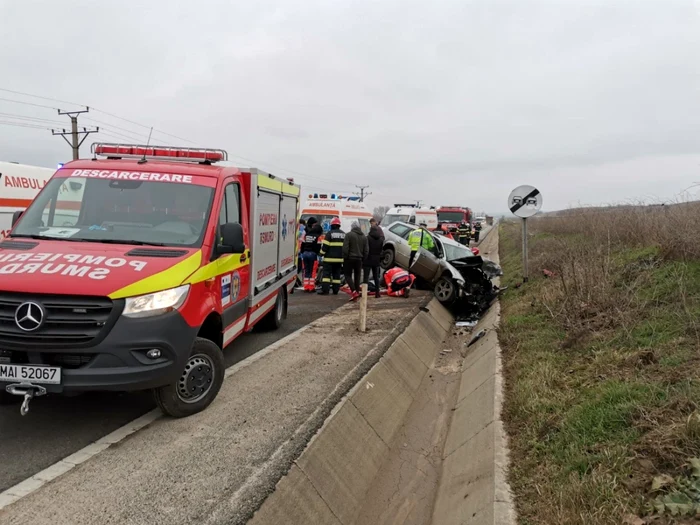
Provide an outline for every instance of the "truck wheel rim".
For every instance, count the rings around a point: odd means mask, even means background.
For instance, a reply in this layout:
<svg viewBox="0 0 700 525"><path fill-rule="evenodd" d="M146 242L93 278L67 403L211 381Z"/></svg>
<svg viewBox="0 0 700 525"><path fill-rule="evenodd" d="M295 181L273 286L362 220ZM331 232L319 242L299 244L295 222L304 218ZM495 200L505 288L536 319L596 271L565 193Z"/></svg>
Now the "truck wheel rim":
<svg viewBox="0 0 700 525"><path fill-rule="evenodd" d="M446 281L441 281L437 283L435 290L438 299L447 299L451 296L452 292L452 284Z"/></svg>
<svg viewBox="0 0 700 525"><path fill-rule="evenodd" d="M183 372L178 382L177 389L178 396L180 400L186 403L194 403L200 400L208 394L212 387L214 378L214 365L207 355L197 354L188 359Z"/></svg>

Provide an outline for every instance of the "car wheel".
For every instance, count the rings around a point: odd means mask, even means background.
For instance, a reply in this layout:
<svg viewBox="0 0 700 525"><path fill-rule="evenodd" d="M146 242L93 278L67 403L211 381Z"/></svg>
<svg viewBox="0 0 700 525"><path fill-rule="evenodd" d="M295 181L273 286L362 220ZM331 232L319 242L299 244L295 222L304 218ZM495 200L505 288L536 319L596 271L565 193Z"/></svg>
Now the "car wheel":
<svg viewBox="0 0 700 525"><path fill-rule="evenodd" d="M191 351L181 375L174 383L153 390L155 402L166 415L177 418L186 417L206 409L216 397L222 385L224 378L225 365L222 350L210 340L198 337L194 341Z"/></svg>
<svg viewBox="0 0 700 525"><path fill-rule="evenodd" d="M284 288L282 288L278 291L275 307L256 325L262 330L275 330L279 328L287 315L287 301Z"/></svg>
<svg viewBox="0 0 700 525"><path fill-rule="evenodd" d="M391 248L387 248L382 251L380 265L383 270L387 270L393 267L395 262L395 251Z"/></svg>
<svg viewBox="0 0 700 525"><path fill-rule="evenodd" d="M443 276L436 282L434 289L434 294L438 301L442 304L448 305L454 302L457 296L457 286L455 282L451 277Z"/></svg>

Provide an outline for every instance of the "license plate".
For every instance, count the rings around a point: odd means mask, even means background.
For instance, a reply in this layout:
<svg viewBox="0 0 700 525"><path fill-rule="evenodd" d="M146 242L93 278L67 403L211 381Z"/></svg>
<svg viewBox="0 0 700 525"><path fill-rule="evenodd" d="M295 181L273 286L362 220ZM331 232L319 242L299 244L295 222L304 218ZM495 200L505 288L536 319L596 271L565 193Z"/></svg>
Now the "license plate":
<svg viewBox="0 0 700 525"><path fill-rule="evenodd" d="M61 369L57 367L30 365L26 365L4 364L0 363L0 381L15 382L17 381L22 382L50 384L60 384L61 380Z"/></svg>

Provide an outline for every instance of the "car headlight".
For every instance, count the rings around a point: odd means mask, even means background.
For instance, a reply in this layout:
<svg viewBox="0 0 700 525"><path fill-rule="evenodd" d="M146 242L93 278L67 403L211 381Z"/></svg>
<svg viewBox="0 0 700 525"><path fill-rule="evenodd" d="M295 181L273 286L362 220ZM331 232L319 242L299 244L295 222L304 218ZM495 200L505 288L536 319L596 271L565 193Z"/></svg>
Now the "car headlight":
<svg viewBox="0 0 700 525"><path fill-rule="evenodd" d="M187 284L179 287L140 296L127 298L125 306L122 315L134 318L140 318L154 316L162 314L178 309L184 303L191 285Z"/></svg>

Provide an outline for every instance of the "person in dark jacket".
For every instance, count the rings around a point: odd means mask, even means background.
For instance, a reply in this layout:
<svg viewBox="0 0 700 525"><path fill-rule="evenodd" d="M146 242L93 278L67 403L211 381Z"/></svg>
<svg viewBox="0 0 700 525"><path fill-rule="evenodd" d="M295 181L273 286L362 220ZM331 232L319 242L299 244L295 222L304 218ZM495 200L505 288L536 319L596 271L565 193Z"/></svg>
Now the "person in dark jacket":
<svg viewBox="0 0 700 525"><path fill-rule="evenodd" d="M370 271L371 270L375 285L375 297L380 298L380 269L381 255L385 240L383 232L373 217L370 221L370 230L367 237L369 250L368 254L363 263L364 283L368 283Z"/></svg>
<svg viewBox="0 0 700 525"><path fill-rule="evenodd" d="M351 300L357 300L360 296L360 292L361 276L363 263L369 252L369 247L368 240L360 228L359 222L354 221L351 226L351 230L345 237L343 246L344 274L351 292Z"/></svg>
<svg viewBox="0 0 700 525"><path fill-rule="evenodd" d="M302 261L304 268L304 292L315 292L315 283L316 273L318 266L318 258L321 248L319 238L323 236L323 229L315 217L310 217L307 222L307 226L304 238L301 247Z"/></svg>

